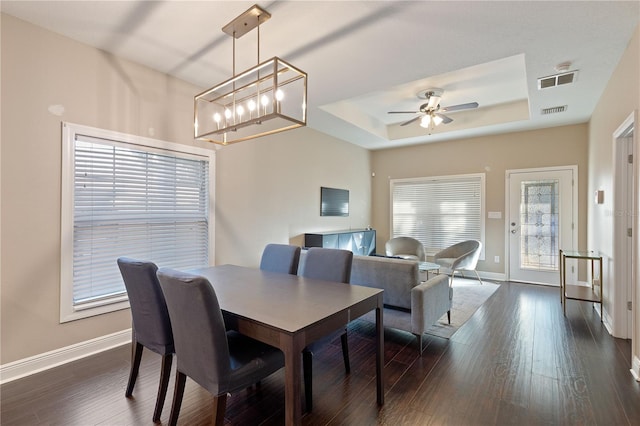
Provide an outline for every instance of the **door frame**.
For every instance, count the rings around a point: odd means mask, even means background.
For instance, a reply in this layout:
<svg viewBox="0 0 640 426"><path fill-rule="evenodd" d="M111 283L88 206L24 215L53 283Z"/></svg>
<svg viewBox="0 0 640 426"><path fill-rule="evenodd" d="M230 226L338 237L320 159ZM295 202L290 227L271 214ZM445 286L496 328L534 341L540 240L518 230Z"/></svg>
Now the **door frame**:
<svg viewBox="0 0 640 426"><path fill-rule="evenodd" d="M511 169L505 170L505 212L504 233L505 253L504 257L505 267L505 279L510 282L510 262L511 258L509 221L510 213L510 203L511 199L510 188L510 175L518 173L546 172L566 170L571 170L573 174L572 193L572 222L573 226L572 239L572 249L577 249L578 235L579 228L578 225L578 165L567 165L565 166L557 166L533 168L515 169Z"/></svg>
<svg viewBox="0 0 640 426"><path fill-rule="evenodd" d="M631 338L633 334L633 315L636 308L634 300L634 283L637 279L637 275L632 254L637 254L638 247L634 246L634 239L629 240L626 233L630 225L634 235L639 231L633 218L639 213L633 209L638 200L634 199L633 192L638 190L633 186L637 181L637 154L634 141L636 131L635 126L635 113L632 113L613 133L613 177L614 181L613 200L613 262L608 282L613 283L627 282L627 287L623 288L613 285L609 289L612 306L611 312L607 311L611 335L622 338ZM628 149L635 158L630 167L627 161ZM627 181L625 174L631 171L631 182ZM632 301L632 310L628 310L626 304Z"/></svg>

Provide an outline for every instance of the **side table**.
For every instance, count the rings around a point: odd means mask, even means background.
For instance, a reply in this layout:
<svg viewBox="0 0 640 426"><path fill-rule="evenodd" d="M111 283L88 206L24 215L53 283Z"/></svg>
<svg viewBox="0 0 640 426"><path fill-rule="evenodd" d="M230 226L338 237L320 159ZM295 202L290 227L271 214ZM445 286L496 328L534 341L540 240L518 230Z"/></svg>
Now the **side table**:
<svg viewBox="0 0 640 426"><path fill-rule="evenodd" d="M602 272L603 268L602 257L597 251L566 251L560 250L560 279L561 301L563 305L563 310L566 317L566 299L587 301L600 304L600 311L601 323L603 319L602 302L602 295L603 285ZM566 258L590 261L591 267L591 286L574 285L566 283ZM595 270L595 264L598 263L598 274L596 279Z"/></svg>
<svg viewBox="0 0 640 426"><path fill-rule="evenodd" d="M424 261L426 262L419 262L419 271L421 272L425 272L426 274L426 278L428 281L429 277L429 272L433 272L437 274L438 274L441 267L439 264L434 263Z"/></svg>

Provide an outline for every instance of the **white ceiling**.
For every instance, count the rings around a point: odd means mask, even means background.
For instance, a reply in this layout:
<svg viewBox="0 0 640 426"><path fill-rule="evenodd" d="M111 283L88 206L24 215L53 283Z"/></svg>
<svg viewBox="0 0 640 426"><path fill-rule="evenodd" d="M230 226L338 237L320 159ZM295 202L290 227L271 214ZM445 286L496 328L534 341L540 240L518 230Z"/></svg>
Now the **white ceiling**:
<svg viewBox="0 0 640 426"><path fill-rule="evenodd" d="M587 122L640 19L639 1L509 1L275 1L257 3L272 14L272 18L260 27L260 60L278 56L308 73L308 126L371 150L466 137ZM232 39L220 29L255 3L242 1L1 1L0 11L206 88L228 79L232 74ZM424 101L415 94L433 86L444 89L442 106L478 101L478 109L450 113L453 123L437 126L431 134L416 123L399 127L413 115L387 114L390 110L416 110ZM579 70L575 84L542 90L537 89L537 78L557 73L555 65L570 60L572 69ZM257 64L257 31L253 31L236 41L236 69L240 71ZM540 109L567 105L567 112L541 116Z"/></svg>

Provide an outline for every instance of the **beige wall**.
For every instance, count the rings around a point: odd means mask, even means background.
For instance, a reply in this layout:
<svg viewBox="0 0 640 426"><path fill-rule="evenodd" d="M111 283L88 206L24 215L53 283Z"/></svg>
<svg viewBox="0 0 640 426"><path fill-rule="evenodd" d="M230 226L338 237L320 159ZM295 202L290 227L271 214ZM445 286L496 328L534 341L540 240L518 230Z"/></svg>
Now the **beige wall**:
<svg viewBox="0 0 640 426"><path fill-rule="evenodd" d="M511 169L574 165L578 166L579 187L578 245L586 244L586 223L587 151L587 124L581 124L538 130L481 137L376 151L372 155L372 170L375 174L372 186L372 209L373 225L378 231L378 246L388 239L390 234L390 179L475 173L486 173L486 211L501 211L503 219L486 219L486 231L485 260L478 263L478 270L504 275L505 243L505 171ZM496 255L500 256L500 264L493 263Z"/></svg>
<svg viewBox="0 0 640 426"><path fill-rule="evenodd" d="M1 364L130 328L130 316L127 310L59 325L61 154L61 122L65 121L150 137L149 128L154 128L155 138L191 144L192 96L196 88L143 67L111 56L6 15L2 15L2 83L2 157L1 294ZM63 105L65 110L62 116L55 116L47 110L52 105Z"/></svg>
<svg viewBox="0 0 640 426"><path fill-rule="evenodd" d="M63 121L192 145L193 96L199 88L57 35L6 15L2 15L1 184L2 209L1 238L0 365L127 329L130 325L130 313L126 310L59 325L60 253L61 127ZM369 152L305 128L223 148L217 152L216 215L216 262L257 265L263 245L271 241L301 243L301 234L308 231L367 226L370 220ZM352 213L349 218L319 218L319 189L321 185L351 189ZM64 105L65 113L58 117L48 111L49 105ZM200 146L214 148L206 143L196 143Z"/></svg>
<svg viewBox="0 0 640 426"><path fill-rule="evenodd" d="M605 196L603 205L589 203L588 248L601 251L605 257L604 283L605 287L605 309L611 314L612 290L624 291L623 284L613 277L611 265L621 259L614 259L613 219L614 215L613 193L614 185L613 164L613 134L629 115L640 110L640 26L636 31L602 95L589 123L589 166L591 171L589 181L589 195L598 190L604 190ZM640 290L640 249L640 232L636 232L635 245L635 259L620 260L635 262L635 280L636 298L634 302L635 326L633 352L635 359L640 358ZM638 135L638 121L635 122L635 133L636 203L640 203L638 195L640 184L637 172L640 153L640 139ZM640 230L640 222L638 216L640 205L636 204L635 212L626 212L635 216L635 231ZM610 284L609 291L605 286Z"/></svg>
<svg viewBox="0 0 640 426"><path fill-rule="evenodd" d="M366 227L370 222L370 176L369 151L307 128L303 128L226 147L218 152L216 208L216 262L220 264L229 263L257 266L264 244L271 242L289 243L303 246L303 233ZM348 217L320 217L320 186L348 189L350 193L350 213Z"/></svg>

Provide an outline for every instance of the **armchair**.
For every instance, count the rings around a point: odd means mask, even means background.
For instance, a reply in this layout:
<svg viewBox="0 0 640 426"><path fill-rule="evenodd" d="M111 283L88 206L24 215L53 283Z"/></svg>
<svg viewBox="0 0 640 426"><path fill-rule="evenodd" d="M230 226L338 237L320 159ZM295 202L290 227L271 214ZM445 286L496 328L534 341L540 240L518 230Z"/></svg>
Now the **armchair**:
<svg viewBox="0 0 640 426"><path fill-rule="evenodd" d="M386 256L393 256L408 259L417 260L421 262L426 260L424 248L422 244L416 239L409 237L395 237L386 242L385 246Z"/></svg>
<svg viewBox="0 0 640 426"><path fill-rule="evenodd" d="M456 244L440 251L434 255L434 262L442 266L451 270L451 281L458 270L464 276L462 271L466 270L474 272L479 282L483 284L476 270L476 267L482 247L482 242L475 240L468 240Z"/></svg>

